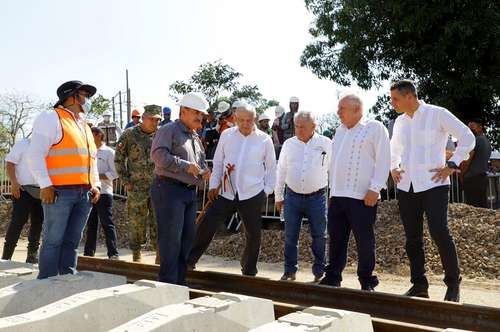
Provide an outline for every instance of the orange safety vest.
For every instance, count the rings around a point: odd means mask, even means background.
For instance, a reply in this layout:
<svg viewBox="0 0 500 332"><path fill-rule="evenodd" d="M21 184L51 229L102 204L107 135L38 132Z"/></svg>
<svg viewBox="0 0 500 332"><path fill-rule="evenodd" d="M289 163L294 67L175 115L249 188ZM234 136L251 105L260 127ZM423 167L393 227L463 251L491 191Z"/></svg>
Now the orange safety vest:
<svg viewBox="0 0 500 332"><path fill-rule="evenodd" d="M58 115L62 131L62 137L59 142L51 146L45 160L49 176L54 186L71 185L92 185L96 180L92 178L91 171L91 166L96 156L97 150L94 141L92 133L89 126L85 125L84 132L77 123L71 112L59 107L54 110Z"/></svg>

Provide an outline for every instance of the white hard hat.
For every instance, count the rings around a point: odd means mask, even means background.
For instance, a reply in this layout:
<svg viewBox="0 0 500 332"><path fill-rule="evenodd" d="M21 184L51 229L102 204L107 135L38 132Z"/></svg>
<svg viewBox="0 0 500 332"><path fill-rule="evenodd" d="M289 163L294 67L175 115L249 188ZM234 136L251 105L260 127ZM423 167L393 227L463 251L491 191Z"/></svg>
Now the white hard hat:
<svg viewBox="0 0 500 332"><path fill-rule="evenodd" d="M236 100L236 102L235 100L231 106L231 108L237 108L241 107L245 105L245 103L239 100Z"/></svg>
<svg viewBox="0 0 500 332"><path fill-rule="evenodd" d="M105 111L104 111L102 115L103 117L106 116L111 116L112 115L111 111L107 110Z"/></svg>
<svg viewBox="0 0 500 332"><path fill-rule="evenodd" d="M206 99L201 93L195 92L190 92L183 96L179 104L181 106L196 110L201 112L208 115L207 111L209 104Z"/></svg>
<svg viewBox="0 0 500 332"><path fill-rule="evenodd" d="M290 99L290 103L297 103L299 102L299 98L294 96L293 95Z"/></svg>
<svg viewBox="0 0 500 332"><path fill-rule="evenodd" d="M222 101L218 103L217 113L218 111L218 113L222 113L226 111L230 108L230 104L225 101Z"/></svg>
<svg viewBox="0 0 500 332"><path fill-rule="evenodd" d="M284 107L283 107L279 105L275 107L275 116L278 118L282 116L285 112L285 111Z"/></svg>
<svg viewBox="0 0 500 332"><path fill-rule="evenodd" d="M260 115L258 119L259 122L263 120L271 120L269 116L266 114L264 113Z"/></svg>

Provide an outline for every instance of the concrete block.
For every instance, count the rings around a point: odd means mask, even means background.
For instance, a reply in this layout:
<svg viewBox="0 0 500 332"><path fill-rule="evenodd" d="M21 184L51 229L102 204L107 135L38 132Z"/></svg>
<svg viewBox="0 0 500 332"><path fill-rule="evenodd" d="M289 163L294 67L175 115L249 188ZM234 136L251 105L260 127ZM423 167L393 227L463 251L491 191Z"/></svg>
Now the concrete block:
<svg viewBox="0 0 500 332"><path fill-rule="evenodd" d="M37 265L35 265L28 263L14 261L10 260L6 260L0 259L0 271L16 268L21 268L19 267L34 269L32 268L37 269Z"/></svg>
<svg viewBox="0 0 500 332"><path fill-rule="evenodd" d="M191 300L182 304L170 305L157 309L115 329L111 330L114 332L132 332L159 331L222 332L232 332L247 331L251 329L274 320L274 313L272 301L263 299L227 293L219 293L211 297L204 297Z"/></svg>
<svg viewBox="0 0 500 332"><path fill-rule="evenodd" d="M289 323L276 321L264 325L260 327L250 330L250 332L278 332L276 331L283 332L320 332L321 330L317 327L313 327L302 325L293 325Z"/></svg>
<svg viewBox="0 0 500 332"><path fill-rule="evenodd" d="M76 294L27 313L8 317L0 318L0 332L14 331L18 332L53 331L83 332L90 331L96 332L109 330L127 322L158 307L168 304L181 303L189 300L189 289L186 287L152 281L140 280L135 283L97 290L92 290Z"/></svg>
<svg viewBox="0 0 500 332"><path fill-rule="evenodd" d="M83 271L74 275L70 274L53 277L41 280L37 279L26 281L8 286L0 289L0 317L4 317L16 315L28 312L72 295L85 291L93 289L99 289L121 285L126 283L126 278L123 276L94 272Z"/></svg>
<svg viewBox="0 0 500 332"><path fill-rule="evenodd" d="M38 273L38 270L30 268L23 267L14 268L0 271L0 289L17 283L25 281L32 280L36 278Z"/></svg>
<svg viewBox="0 0 500 332"><path fill-rule="evenodd" d="M369 315L347 311L320 307L311 307L300 312L296 312L279 318L277 322L264 325L252 331L253 332L290 331L325 332L373 332L371 320Z"/></svg>
<svg viewBox="0 0 500 332"><path fill-rule="evenodd" d="M373 332L373 328L370 315L362 313L355 312L328 308L318 307L313 306L308 308L303 311L305 313L326 317L330 316L338 318L342 324L342 331L355 332Z"/></svg>

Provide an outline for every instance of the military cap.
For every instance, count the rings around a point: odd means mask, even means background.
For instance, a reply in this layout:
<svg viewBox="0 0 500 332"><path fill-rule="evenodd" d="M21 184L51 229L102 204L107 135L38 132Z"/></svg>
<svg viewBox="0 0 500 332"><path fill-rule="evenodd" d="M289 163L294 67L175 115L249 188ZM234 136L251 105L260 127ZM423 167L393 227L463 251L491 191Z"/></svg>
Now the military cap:
<svg viewBox="0 0 500 332"><path fill-rule="evenodd" d="M146 105L145 107L144 105L144 110L143 115L153 118L163 119L162 118L162 107L157 105Z"/></svg>

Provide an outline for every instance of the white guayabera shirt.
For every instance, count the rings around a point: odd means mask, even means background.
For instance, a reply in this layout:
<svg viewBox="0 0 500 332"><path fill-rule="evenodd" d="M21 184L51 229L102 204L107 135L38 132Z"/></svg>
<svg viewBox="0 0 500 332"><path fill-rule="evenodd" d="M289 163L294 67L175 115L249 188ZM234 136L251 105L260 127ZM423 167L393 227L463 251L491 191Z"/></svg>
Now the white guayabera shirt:
<svg viewBox="0 0 500 332"><path fill-rule="evenodd" d="M381 122L362 118L355 126L350 129L343 125L338 126L332 145L332 159L330 169L330 197L334 196L339 197L347 197L362 200L368 191L380 192L386 185L390 170L390 144L387 130Z"/></svg>
<svg viewBox="0 0 500 332"><path fill-rule="evenodd" d="M458 165L469 156L469 152L475 147L475 138L469 128L450 112L444 108L419 101L420 105L412 118L405 114L400 115L395 121L391 143L391 169L400 168L404 171L401 176L401 180L397 187L401 190L408 192L412 184L414 192L421 192L439 186L451 183L448 178L444 183L432 181L434 173L429 170L444 167L446 160L446 147L449 133L458 139L458 145L450 160Z"/></svg>

